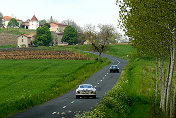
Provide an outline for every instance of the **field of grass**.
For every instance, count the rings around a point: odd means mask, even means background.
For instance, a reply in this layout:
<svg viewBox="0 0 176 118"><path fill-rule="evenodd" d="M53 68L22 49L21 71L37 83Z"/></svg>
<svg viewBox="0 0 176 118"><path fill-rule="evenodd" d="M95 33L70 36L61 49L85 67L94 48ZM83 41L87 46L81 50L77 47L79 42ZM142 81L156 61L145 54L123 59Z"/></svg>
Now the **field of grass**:
<svg viewBox="0 0 176 118"><path fill-rule="evenodd" d="M25 34L23 33L30 35L28 34L33 34L37 31L33 30L26 29L18 28L7 28L9 29L5 28L0 28L0 33L4 32L5 31L7 33L16 35Z"/></svg>
<svg viewBox="0 0 176 118"><path fill-rule="evenodd" d="M40 60L0 60L0 113L0 117L5 117L34 106L43 103L47 101L63 94L67 92L75 87L84 81L89 77L95 72L109 63L109 60L103 59L99 62L95 60L68 60L46 59L42 59Z"/></svg>
<svg viewBox="0 0 176 118"><path fill-rule="evenodd" d="M160 111L159 106L159 101L157 106L154 106L155 90L155 84L156 80L155 79L156 75L155 74L155 59L150 57L138 57L136 54L136 50L131 47L133 46L127 45L109 45L107 50L106 53L111 55L114 56L123 58L128 60L128 64L127 65L122 72L120 77L113 89L108 92L100 103L90 112L86 112L83 114L79 114L78 113L77 118L85 118L89 117L94 118L100 117L98 118L154 118L166 118L165 114ZM173 77L176 78L176 72Z"/></svg>

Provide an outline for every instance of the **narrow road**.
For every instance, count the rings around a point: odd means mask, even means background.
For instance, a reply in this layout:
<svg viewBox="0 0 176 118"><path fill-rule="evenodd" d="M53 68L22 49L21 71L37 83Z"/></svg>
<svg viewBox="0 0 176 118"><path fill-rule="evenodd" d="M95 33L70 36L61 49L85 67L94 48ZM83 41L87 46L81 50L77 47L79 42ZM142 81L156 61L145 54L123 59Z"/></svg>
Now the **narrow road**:
<svg viewBox="0 0 176 118"><path fill-rule="evenodd" d="M121 72L127 63L127 61L122 59L117 58L107 55L104 54L101 56L109 58L111 62L112 63L108 65L92 75L92 76L83 83L87 84L91 84L96 87L97 93L97 98L95 99L76 99L75 96L75 92L76 88L69 92L57 98L47 102L43 104L29 109L23 112L17 114L11 117L12 118L60 118L64 117L69 118L73 118L77 112L89 111L90 110L98 104L103 97L114 85L117 81L121 73ZM109 73L109 67L112 65L118 65L120 69L120 73ZM96 53L95 53L93 54L98 54Z"/></svg>

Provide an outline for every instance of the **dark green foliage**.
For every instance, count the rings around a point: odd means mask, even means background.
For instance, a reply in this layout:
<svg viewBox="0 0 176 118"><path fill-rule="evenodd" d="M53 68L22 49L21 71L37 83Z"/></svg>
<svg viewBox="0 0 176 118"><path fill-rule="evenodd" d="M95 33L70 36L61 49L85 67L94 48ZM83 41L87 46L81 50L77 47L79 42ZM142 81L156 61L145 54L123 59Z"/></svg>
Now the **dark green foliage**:
<svg viewBox="0 0 176 118"><path fill-rule="evenodd" d="M9 21L8 26L8 27L15 28L15 27L19 27L19 22L14 18L13 18Z"/></svg>
<svg viewBox="0 0 176 118"><path fill-rule="evenodd" d="M52 38L51 33L48 26L44 26L37 28L36 35L36 37L34 41L34 44L40 46L49 46L52 42Z"/></svg>
<svg viewBox="0 0 176 118"><path fill-rule="evenodd" d="M62 42L66 42L70 44L69 45L77 44L78 43L77 36L78 38L78 33L76 29L75 28L71 26L67 26L64 31L64 34L62 38Z"/></svg>
<svg viewBox="0 0 176 118"><path fill-rule="evenodd" d="M50 24L49 23L45 23L44 26L48 26L46 27L50 28Z"/></svg>

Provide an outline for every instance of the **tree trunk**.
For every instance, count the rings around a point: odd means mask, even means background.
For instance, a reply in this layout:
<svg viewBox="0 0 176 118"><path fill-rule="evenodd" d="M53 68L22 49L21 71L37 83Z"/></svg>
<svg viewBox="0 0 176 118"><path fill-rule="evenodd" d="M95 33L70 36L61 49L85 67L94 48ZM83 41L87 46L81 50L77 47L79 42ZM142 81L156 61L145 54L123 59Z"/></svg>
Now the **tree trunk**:
<svg viewBox="0 0 176 118"><path fill-rule="evenodd" d="M155 101L155 106L157 103L158 91L158 58L156 56L156 87L155 92L156 90Z"/></svg>
<svg viewBox="0 0 176 118"><path fill-rule="evenodd" d="M164 59L163 57L161 61L162 63L162 69L161 67L162 75L162 79L161 77L162 81L162 87L161 90L162 88L161 101L161 105L162 111L166 112L165 111L165 92L166 94L165 89L165 78L164 65Z"/></svg>
<svg viewBox="0 0 176 118"><path fill-rule="evenodd" d="M161 58L159 58L159 71L160 85L161 90L160 93L160 98L161 98L160 103L160 107L163 111L162 107L163 93L163 86L162 73L161 62Z"/></svg>
<svg viewBox="0 0 176 118"><path fill-rule="evenodd" d="M171 61L171 57L169 55L169 61L167 71L167 75L165 85L165 100L167 97L167 91L169 79L170 69ZM168 104L166 99L166 107L165 110L167 114L168 112Z"/></svg>
<svg viewBox="0 0 176 118"><path fill-rule="evenodd" d="M101 58L101 56L102 52L99 52L98 60L102 59Z"/></svg>
<svg viewBox="0 0 176 118"><path fill-rule="evenodd" d="M173 104L172 109L171 118L175 118L176 114L175 113L175 108L176 102L175 104L176 94L176 86L175 86L173 99L173 103L172 106Z"/></svg>
<svg viewBox="0 0 176 118"><path fill-rule="evenodd" d="M169 105L168 104L170 100L170 109L172 106L171 93L172 81L173 73L175 58L175 40L173 40L173 41L170 48L171 61L170 70L169 79L167 91L166 106L167 112L166 113L168 114L169 109L168 111ZM170 111L172 112L171 108Z"/></svg>

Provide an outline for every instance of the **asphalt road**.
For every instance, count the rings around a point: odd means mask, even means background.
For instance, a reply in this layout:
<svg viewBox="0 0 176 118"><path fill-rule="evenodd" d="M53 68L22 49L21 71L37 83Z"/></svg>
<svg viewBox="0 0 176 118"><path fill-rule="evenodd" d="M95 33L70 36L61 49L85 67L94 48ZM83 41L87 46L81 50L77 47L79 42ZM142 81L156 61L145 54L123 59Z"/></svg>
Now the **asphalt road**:
<svg viewBox="0 0 176 118"><path fill-rule="evenodd" d="M117 58L103 54L102 56L105 57L109 58L111 62L112 63L108 65L92 75L91 77L84 82L84 84L91 84L96 87L97 93L97 98L95 99L76 99L75 95L75 91L77 87L71 91L55 99L49 101L41 105L34 107L22 112L15 115L9 118L60 118L64 117L69 118L73 118L77 112L82 112L91 110L94 107L98 104L103 97L114 85L117 81L123 68L124 68L127 63L127 61L122 59ZM109 67L112 65L118 65L120 69L120 73L109 73ZM93 53L96 54L98 53Z"/></svg>

